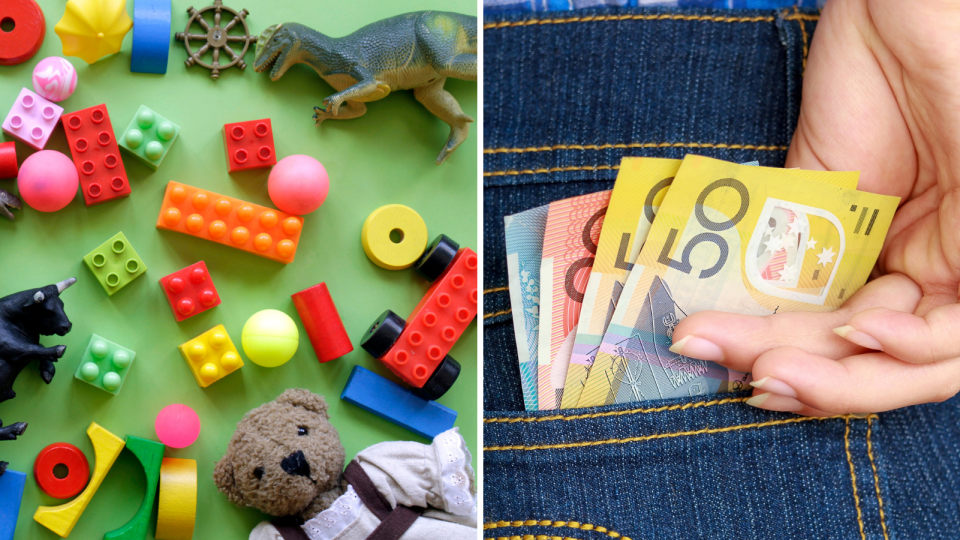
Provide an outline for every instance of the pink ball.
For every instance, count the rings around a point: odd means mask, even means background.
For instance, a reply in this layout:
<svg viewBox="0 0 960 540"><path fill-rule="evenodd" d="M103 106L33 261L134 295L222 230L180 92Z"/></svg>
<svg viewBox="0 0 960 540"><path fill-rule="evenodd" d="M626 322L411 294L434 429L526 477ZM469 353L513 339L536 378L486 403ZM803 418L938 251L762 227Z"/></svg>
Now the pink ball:
<svg viewBox="0 0 960 540"><path fill-rule="evenodd" d="M77 194L79 183L78 172L72 160L62 153L51 150L42 150L28 157L20 167L18 178L18 185L20 196L29 206L36 210L44 212L52 212L60 210L69 204Z"/></svg>
<svg viewBox="0 0 960 540"><path fill-rule="evenodd" d="M194 443L198 437L201 429L200 419L194 409L182 404L172 404L161 410L156 419L155 428L158 437L162 443L173 448L184 448Z"/></svg>
<svg viewBox="0 0 960 540"><path fill-rule="evenodd" d="M320 207L324 202L327 196L329 188L329 179L325 167L317 160L307 155L293 155L280 160L270 173L268 180L268 190L270 198L276 207L285 212L296 215L302 215L312 212Z"/></svg>
<svg viewBox="0 0 960 540"><path fill-rule="evenodd" d="M35 92L41 96L53 102L60 102L70 97L76 88L77 82L77 73L71 63L62 57L48 57L38 63L33 72L33 87Z"/></svg>

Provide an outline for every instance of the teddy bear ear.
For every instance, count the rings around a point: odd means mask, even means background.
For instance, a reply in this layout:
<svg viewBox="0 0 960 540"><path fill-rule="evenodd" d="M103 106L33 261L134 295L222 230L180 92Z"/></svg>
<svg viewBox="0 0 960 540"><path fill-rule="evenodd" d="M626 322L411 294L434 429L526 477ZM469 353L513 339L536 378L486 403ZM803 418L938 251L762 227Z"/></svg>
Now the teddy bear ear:
<svg viewBox="0 0 960 540"><path fill-rule="evenodd" d="M329 419L328 406L323 397L304 389L293 388L285 391L275 400L279 403L288 403L293 405L302 407L310 411L321 414L325 417Z"/></svg>
<svg viewBox="0 0 960 540"><path fill-rule="evenodd" d="M220 491L225 494L230 501L239 506L248 506L235 481L233 461L231 455L227 454L217 462L214 472L214 481Z"/></svg>

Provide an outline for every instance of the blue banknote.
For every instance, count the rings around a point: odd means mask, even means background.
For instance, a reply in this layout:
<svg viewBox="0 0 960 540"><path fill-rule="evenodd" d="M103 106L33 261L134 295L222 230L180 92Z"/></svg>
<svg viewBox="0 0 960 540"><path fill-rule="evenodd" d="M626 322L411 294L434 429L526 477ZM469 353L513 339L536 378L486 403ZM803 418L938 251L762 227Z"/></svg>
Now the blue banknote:
<svg viewBox="0 0 960 540"><path fill-rule="evenodd" d="M504 217L510 299L518 354L525 408L529 410L538 410L538 348L540 313L540 270L543 247L543 240L549 205L545 205L540 207Z"/></svg>

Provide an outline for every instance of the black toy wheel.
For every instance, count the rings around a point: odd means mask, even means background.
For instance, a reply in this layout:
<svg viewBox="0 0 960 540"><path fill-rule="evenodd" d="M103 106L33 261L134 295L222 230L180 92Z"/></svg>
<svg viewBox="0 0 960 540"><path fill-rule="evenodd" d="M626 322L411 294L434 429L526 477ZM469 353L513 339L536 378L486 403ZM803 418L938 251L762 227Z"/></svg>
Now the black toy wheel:
<svg viewBox="0 0 960 540"><path fill-rule="evenodd" d="M398 340L405 326L405 321L390 310L387 310L374 322L366 332L360 342L361 347L374 357L378 359L384 356Z"/></svg>
<svg viewBox="0 0 960 540"><path fill-rule="evenodd" d="M457 379L461 370L461 366L451 356L447 355L427 381L422 388L416 389L413 391L421 397L428 400L434 400L438 399L442 396L450 389Z"/></svg>
<svg viewBox="0 0 960 540"><path fill-rule="evenodd" d="M451 239L445 235L441 234L429 244L424 252L415 264L415 270L429 282L433 282L441 276L454 259L459 249L459 245Z"/></svg>

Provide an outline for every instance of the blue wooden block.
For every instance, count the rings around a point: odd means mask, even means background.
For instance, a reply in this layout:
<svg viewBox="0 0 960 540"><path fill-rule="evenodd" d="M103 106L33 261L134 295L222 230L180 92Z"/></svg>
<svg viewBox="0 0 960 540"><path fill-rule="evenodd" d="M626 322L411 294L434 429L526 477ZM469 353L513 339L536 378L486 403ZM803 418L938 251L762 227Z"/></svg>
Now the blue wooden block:
<svg viewBox="0 0 960 540"><path fill-rule="evenodd" d="M25 484L26 480L26 474L21 472L13 471L8 469L0 478L0 540L11 540L13 539Z"/></svg>
<svg viewBox="0 0 960 540"><path fill-rule="evenodd" d="M405 388L358 365L354 367L341 395L341 399L355 405L407 429L421 436L431 440L437 435L453 427L457 416L457 412L436 402L424 400Z"/></svg>
<svg viewBox="0 0 960 540"><path fill-rule="evenodd" d="M171 0L135 0L134 11L134 19L131 67L131 72L166 74L170 43L171 21Z"/></svg>

